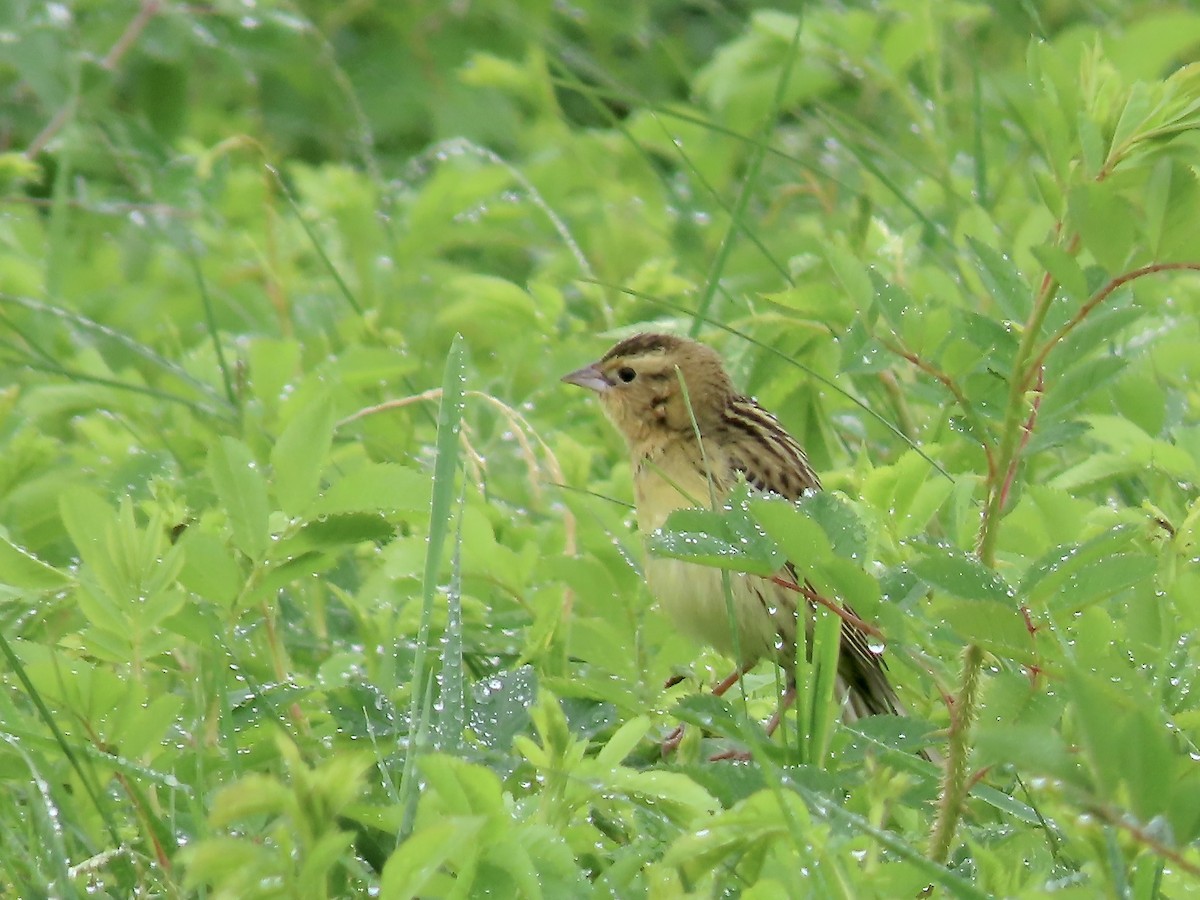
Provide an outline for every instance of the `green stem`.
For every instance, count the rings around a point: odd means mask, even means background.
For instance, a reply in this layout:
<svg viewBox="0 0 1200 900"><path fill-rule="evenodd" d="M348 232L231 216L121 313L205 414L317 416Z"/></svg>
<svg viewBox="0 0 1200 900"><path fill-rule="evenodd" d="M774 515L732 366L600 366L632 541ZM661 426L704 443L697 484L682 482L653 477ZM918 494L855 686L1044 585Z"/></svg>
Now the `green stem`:
<svg viewBox="0 0 1200 900"><path fill-rule="evenodd" d="M999 449L995 459L995 465L989 473L987 500L982 518L978 546L979 559L987 566L994 566L998 526L1006 497L1003 487L1009 470L1018 452L1022 424L1025 418L1024 400L1029 379L1028 367L1038 345L1038 338L1058 287L1057 281L1047 275L1044 279L1024 328L1009 376L1009 391Z"/></svg>
<svg viewBox="0 0 1200 900"><path fill-rule="evenodd" d="M971 724L976 714L983 659L983 651L977 644L969 644L964 653L960 692L954 702L948 742L948 755L936 820L931 837L930 860L943 865L949 856L968 793L968 777L967 758L970 747L968 738Z"/></svg>

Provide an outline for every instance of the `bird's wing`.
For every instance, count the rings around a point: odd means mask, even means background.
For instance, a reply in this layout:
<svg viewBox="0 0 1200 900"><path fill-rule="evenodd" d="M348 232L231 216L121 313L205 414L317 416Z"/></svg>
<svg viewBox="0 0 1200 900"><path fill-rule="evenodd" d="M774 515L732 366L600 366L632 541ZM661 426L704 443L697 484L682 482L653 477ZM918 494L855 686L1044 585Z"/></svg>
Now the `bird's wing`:
<svg viewBox="0 0 1200 900"><path fill-rule="evenodd" d="M722 444L727 448L730 465L744 476L749 484L758 490L773 492L794 501L806 492L820 489L820 483L799 443L783 428L775 417L750 398L737 396L728 404L721 421L724 431ZM842 621L842 652L839 659L839 674L851 691L850 710L858 717L864 714L899 713L899 703L886 675L886 665L880 654L872 650L866 634L848 622ZM789 573L800 582L793 566L788 564Z"/></svg>
<svg viewBox="0 0 1200 900"><path fill-rule="evenodd" d="M743 474L748 483L759 490L777 493L791 500L798 500L806 490L820 490L820 482L809 463L802 447L780 424L776 418L750 398L737 396L726 405L721 418L722 436L721 444L727 448L730 465Z"/></svg>

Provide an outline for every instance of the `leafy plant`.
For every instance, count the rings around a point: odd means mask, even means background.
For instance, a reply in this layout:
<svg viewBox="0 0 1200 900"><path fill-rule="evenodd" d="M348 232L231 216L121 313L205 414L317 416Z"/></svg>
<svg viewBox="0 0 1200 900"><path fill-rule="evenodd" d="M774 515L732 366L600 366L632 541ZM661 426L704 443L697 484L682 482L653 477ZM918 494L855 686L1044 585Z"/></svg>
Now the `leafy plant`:
<svg viewBox="0 0 1200 900"><path fill-rule="evenodd" d="M776 7L516 3L178 6L148 1L59 6L20 2L1 9L0 97L8 114L0 163L0 652L4 653L0 881L6 896L714 895L915 896L930 885L950 896L1187 896L1200 886L1200 711L1196 699L1200 424L1196 421L1200 107L1200 16L1185 7L890 3ZM803 441L828 490L797 505L745 494L724 510L688 510L643 549L630 520L630 469L600 413L557 382L621 335L649 326L699 335L719 347L737 378ZM729 663L672 633L641 586L645 551L768 574L792 558L818 595L850 601L885 654L909 714L840 725L831 683L838 619L821 608L796 707L772 742L761 731L782 685L765 665L720 699L705 694ZM658 742L681 721L689 726L675 757L663 759ZM748 749L750 765L703 762L729 746Z"/></svg>

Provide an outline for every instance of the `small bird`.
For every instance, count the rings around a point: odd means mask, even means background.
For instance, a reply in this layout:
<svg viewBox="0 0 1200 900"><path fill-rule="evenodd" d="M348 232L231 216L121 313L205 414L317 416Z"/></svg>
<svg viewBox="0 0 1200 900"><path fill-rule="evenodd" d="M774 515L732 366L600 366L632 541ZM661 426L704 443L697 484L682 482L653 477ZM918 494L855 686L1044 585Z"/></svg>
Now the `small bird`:
<svg viewBox="0 0 1200 900"><path fill-rule="evenodd" d="M639 531L646 537L660 527L674 510L708 505L713 494L719 504L741 477L756 491L772 492L793 501L821 488L800 444L760 404L736 390L717 353L702 343L666 334L640 333L620 341L596 362L564 376L561 380L596 392L607 416L626 440L632 459ZM786 691L767 729L771 734L795 696L795 668L799 594L790 562L779 579L731 572L730 582L738 640L734 643L720 570L674 559L649 558L645 574L651 594L679 630L733 658L737 646L736 671L713 689L721 695L762 658L773 659L787 675ZM873 714L897 714L900 707L879 653L873 651L864 633L849 621L849 609L841 630L838 683L846 723ZM664 753L678 743L683 730L677 729L664 744ZM813 618L806 600L806 630L811 634Z"/></svg>

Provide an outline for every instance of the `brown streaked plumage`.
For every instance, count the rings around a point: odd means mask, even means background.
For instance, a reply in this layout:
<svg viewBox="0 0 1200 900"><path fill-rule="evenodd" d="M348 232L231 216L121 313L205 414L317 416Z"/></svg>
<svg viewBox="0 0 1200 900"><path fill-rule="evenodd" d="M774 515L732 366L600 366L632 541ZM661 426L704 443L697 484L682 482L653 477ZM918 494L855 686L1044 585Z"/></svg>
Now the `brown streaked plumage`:
<svg viewBox="0 0 1200 900"><path fill-rule="evenodd" d="M699 342L666 334L640 333L616 343L598 362L566 375L562 380L596 391L606 414L627 441L632 456L639 528L646 535L662 525L672 511L722 500L741 476L755 489L795 500L821 486L801 446L768 411L736 390L716 352ZM788 674L788 691L781 702L781 712L794 696L798 594L770 579L744 574L731 577L738 637L736 646L730 629L720 571L676 560L652 558L647 563L647 580L652 594L679 629L735 658L740 671L719 685L717 693L736 683L736 676L764 658L774 659ZM880 656L871 650L863 632L844 621L838 669L846 722L870 714L897 713L900 708ZM806 629L812 631L812 614L806 616ZM796 579L790 563L783 574Z"/></svg>

